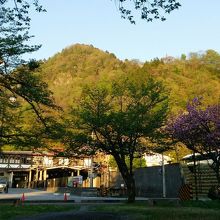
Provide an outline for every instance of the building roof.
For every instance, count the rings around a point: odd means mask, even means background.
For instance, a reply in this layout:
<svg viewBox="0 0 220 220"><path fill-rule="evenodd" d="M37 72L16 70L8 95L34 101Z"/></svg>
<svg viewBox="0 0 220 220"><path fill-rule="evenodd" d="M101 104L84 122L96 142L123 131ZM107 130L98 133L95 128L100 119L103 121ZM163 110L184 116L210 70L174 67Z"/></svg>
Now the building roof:
<svg viewBox="0 0 220 220"><path fill-rule="evenodd" d="M1 154L6 155L23 155L28 156L26 155L35 156L54 156L54 153L44 152L40 153L42 152L25 151L1 151L0 154L1 156Z"/></svg>

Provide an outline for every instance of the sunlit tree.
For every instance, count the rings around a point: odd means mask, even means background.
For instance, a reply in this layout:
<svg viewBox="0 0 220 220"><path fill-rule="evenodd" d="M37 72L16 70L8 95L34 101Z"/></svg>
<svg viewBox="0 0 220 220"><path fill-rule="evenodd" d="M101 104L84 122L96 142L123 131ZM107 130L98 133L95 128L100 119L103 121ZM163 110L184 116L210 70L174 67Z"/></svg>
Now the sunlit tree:
<svg viewBox="0 0 220 220"><path fill-rule="evenodd" d="M40 63L33 60L27 61L23 60L23 55L34 52L39 49L40 45L29 45L28 42L31 37L29 33L30 23L29 11L31 5L25 1L19 1L1 0L0 5L0 84L0 145L9 144L17 145L15 143L24 144L35 144L40 135L49 132L49 128L52 121L44 112L50 109L56 108L52 98L52 93L47 89L47 84L42 81L37 71ZM38 12L43 11L42 7L38 5L38 1L31 1ZM27 118L32 118L33 114L36 117L31 120L29 126L27 123ZM39 130L40 126L43 130Z"/></svg>
<svg viewBox="0 0 220 220"><path fill-rule="evenodd" d="M128 201L132 203L135 199L135 181L133 175L133 166L136 155L142 155L146 151L146 147L143 143L144 139L150 142L157 141L161 138L160 128L164 125L167 114L168 104L168 98L165 90L161 83L142 75L134 74L134 78L130 77L123 77L107 84L103 83L85 88L79 104L73 111L70 116L69 127L72 131L72 136L69 137L69 150L74 152L78 149L82 150L84 145L90 145L92 152L101 151L107 154L112 155L126 184L128 191Z"/></svg>

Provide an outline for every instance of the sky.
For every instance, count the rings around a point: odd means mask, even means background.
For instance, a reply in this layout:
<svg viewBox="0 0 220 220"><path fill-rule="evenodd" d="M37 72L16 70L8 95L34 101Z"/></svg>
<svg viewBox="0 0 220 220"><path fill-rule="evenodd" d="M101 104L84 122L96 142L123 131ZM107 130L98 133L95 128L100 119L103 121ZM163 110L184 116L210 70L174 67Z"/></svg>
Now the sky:
<svg viewBox="0 0 220 220"><path fill-rule="evenodd" d="M45 13L39 13L31 12L30 16L32 19L30 33L35 36L30 42L34 44L42 44L41 49L33 54L28 58L47 59L67 47L77 43L92 45L99 49L113 53L121 60L128 59L137 59L143 62L151 60L157 57L160 58L167 56L180 57L183 53L187 55L191 52L203 52L210 49L220 52L220 0L180 0L182 7L166 16L167 20L165 22L157 21L150 23L140 19L137 13L135 25L130 24L128 20L121 19L119 11L113 0L43 0L42 3L47 12Z"/></svg>

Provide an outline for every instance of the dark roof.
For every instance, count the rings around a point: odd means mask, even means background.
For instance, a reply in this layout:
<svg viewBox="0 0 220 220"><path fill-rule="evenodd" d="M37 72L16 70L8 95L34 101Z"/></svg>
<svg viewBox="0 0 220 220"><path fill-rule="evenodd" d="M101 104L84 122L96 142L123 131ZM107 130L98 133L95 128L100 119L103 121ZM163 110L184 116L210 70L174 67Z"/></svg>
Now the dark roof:
<svg viewBox="0 0 220 220"><path fill-rule="evenodd" d="M1 150L0 155L2 154L3 155L24 155L29 156L27 155L32 156L54 156L54 153L42 152L41 154L41 152L25 151L2 151Z"/></svg>

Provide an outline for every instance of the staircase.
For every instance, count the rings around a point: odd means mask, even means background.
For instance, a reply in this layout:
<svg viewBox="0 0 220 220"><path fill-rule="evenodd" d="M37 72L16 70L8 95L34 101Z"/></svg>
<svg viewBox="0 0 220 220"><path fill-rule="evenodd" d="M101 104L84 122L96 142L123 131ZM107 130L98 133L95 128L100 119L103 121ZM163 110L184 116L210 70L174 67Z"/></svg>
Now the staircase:
<svg viewBox="0 0 220 220"><path fill-rule="evenodd" d="M217 181L214 171L210 168L208 164L197 164L196 168L196 172L194 172L193 166L188 166L184 164L182 167L183 176L185 180L185 183L191 185L192 187L192 196L194 200L196 197L196 190L195 175L196 173L197 183L197 191L198 197L199 199L208 198L208 192L211 187L218 184Z"/></svg>

